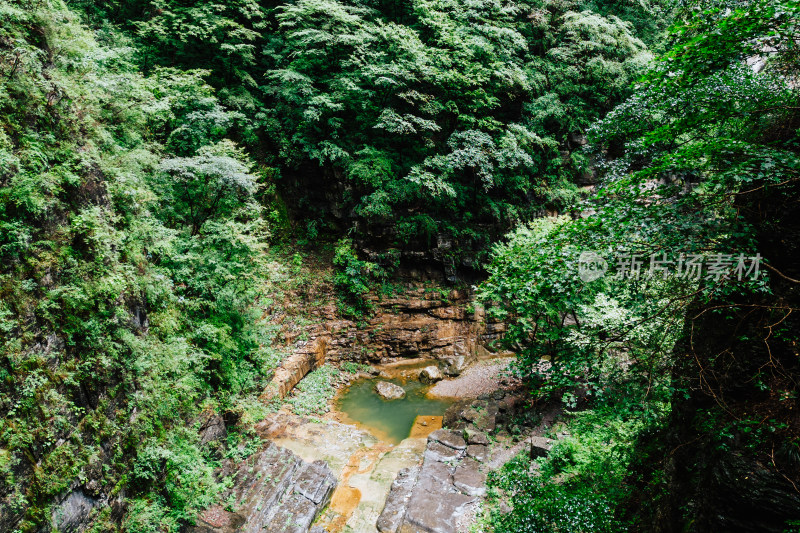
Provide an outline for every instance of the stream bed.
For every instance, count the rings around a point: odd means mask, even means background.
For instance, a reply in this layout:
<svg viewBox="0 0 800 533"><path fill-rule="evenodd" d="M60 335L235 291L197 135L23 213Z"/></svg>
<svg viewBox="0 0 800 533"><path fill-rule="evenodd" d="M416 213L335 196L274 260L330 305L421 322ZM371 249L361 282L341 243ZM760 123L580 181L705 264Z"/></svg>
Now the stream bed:
<svg viewBox="0 0 800 533"><path fill-rule="evenodd" d="M351 422L369 431L382 440L396 445L408 437L417 416L441 416L449 406L453 404L453 400L426 397L426 393L430 387L415 380L403 380L391 379L381 380L396 384L404 388L406 392L405 398L394 400L384 400L375 392L374 388L379 379L361 379L354 382L339 395L335 402L337 411L345 418L344 422Z"/></svg>

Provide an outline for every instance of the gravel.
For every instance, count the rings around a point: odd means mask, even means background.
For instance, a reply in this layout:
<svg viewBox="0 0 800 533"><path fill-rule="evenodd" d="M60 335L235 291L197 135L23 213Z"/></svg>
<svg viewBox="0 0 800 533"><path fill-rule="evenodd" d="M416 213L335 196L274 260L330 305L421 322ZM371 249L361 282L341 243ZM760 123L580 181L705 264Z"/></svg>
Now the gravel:
<svg viewBox="0 0 800 533"><path fill-rule="evenodd" d="M513 360L513 357L504 357L477 363L469 367L459 376L453 379L442 380L430 389L428 395L436 397L468 399L473 399L483 394L490 393L498 389L500 377L503 372Z"/></svg>

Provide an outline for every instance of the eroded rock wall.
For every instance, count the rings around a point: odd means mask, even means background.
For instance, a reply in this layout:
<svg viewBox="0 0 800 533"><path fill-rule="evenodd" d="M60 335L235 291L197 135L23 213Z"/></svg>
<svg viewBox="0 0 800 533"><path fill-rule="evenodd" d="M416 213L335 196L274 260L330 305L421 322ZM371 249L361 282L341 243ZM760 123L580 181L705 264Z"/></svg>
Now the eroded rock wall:
<svg viewBox="0 0 800 533"><path fill-rule="evenodd" d="M472 361L490 354L493 341L500 339L505 332L505 324L489 319L481 306L475 304L473 296L468 290L446 290L434 287L408 284L402 292L391 296L369 295L375 311L371 317L360 320L343 319L337 313L335 304L322 305L314 311L319 321L304 332L307 339L296 343L292 354L276 372L275 377L265 391L264 399L286 395L306 373L327 361L354 361L363 363L384 364L415 358L435 360L447 375L457 375Z"/></svg>

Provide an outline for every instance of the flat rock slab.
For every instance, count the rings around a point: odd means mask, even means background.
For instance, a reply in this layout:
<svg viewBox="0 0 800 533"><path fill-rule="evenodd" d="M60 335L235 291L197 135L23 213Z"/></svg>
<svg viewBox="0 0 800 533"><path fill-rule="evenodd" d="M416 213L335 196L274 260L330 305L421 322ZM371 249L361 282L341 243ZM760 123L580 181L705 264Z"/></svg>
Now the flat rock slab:
<svg viewBox="0 0 800 533"><path fill-rule="evenodd" d="M429 442L423 456L427 459L443 462L455 460L460 457L460 451L449 447L435 441Z"/></svg>
<svg viewBox="0 0 800 533"><path fill-rule="evenodd" d="M327 502L336 485L336 481L332 473L325 461L317 460L312 463L307 465L297 478L293 487L295 492L301 495L316 505L319 506Z"/></svg>
<svg viewBox="0 0 800 533"><path fill-rule="evenodd" d="M467 444L463 437L456 432L443 429L432 432L429 436L427 440L437 442L456 450L462 450L466 449Z"/></svg>
<svg viewBox="0 0 800 533"><path fill-rule="evenodd" d="M486 476L480 471L478 462L470 458L466 458L457 466L453 475L453 485L465 494L469 496L482 496L486 491Z"/></svg>
<svg viewBox="0 0 800 533"><path fill-rule="evenodd" d="M467 453L468 457L471 457L480 462L484 462L489 458L488 450L487 446L483 445L476 444L472 444L467 447Z"/></svg>
<svg viewBox="0 0 800 533"><path fill-rule="evenodd" d="M396 533L400 527L404 519L408 502L411 497L413 489L419 475L419 467L414 468L407 468L400 471L392 484L391 489L382 512L377 521L376 526L379 533Z"/></svg>
<svg viewBox="0 0 800 533"><path fill-rule="evenodd" d="M414 483L407 478L400 479L393 485L378 524L380 533L461 533L475 502L485 493L485 476L480 470L480 463L467 456L467 443L460 433L447 430L437 430L428 437L423 463ZM473 444L473 451L486 456L486 446Z"/></svg>
<svg viewBox="0 0 800 533"><path fill-rule="evenodd" d="M460 533L457 528L458 517L465 511L467 505L475 501L474 497L467 496L459 492L450 492L444 493L440 491L430 492L419 486L415 488L409 503L405 519L399 530L400 533L434 532L439 533Z"/></svg>

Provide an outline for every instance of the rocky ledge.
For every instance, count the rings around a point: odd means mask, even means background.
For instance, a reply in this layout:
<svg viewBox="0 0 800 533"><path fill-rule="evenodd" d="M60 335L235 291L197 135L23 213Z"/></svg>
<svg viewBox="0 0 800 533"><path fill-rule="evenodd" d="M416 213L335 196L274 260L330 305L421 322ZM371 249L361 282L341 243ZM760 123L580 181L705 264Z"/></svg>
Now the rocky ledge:
<svg viewBox="0 0 800 533"><path fill-rule="evenodd" d="M313 310L318 323L303 330L305 340L300 340L298 332L282 331L293 352L281 364L261 398L266 401L284 396L309 372L325 362L355 361L383 365L410 359L426 359L436 366L426 378L433 382L440 380L442 371L447 376L457 376L474 361L491 356L492 352L487 347L505 335L506 326L489 316L480 305L475 304L472 294L465 290L442 291L435 288L409 284L403 292L391 298L383 298L373 294L368 296L374 308L374 313L366 323L340 318L334 302Z"/></svg>
<svg viewBox="0 0 800 533"><path fill-rule="evenodd" d="M265 449L244 461L237 469L232 491L222 499L232 500L234 504L223 507L218 505L205 510L198 518L195 526L188 530L192 533L307 533L319 513L329 502L337 482L328 465L324 461L305 462L287 449L269 443Z"/></svg>
<svg viewBox="0 0 800 533"><path fill-rule="evenodd" d="M380 533L399 533L424 532L455 533L462 530L463 521L467 516L471 507L485 492L486 475L482 472L481 464L488 456L487 445L489 441L485 433L474 431L466 435L461 432L441 429L434 432L429 436L423 461L421 466L401 471L393 483L384 508L376 524Z"/></svg>

